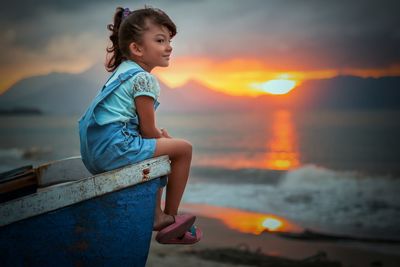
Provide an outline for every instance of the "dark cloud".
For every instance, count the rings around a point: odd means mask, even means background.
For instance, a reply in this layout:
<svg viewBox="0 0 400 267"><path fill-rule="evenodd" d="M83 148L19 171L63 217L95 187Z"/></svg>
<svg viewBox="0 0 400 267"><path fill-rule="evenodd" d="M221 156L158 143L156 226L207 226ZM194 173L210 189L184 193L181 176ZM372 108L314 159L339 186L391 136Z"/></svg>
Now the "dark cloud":
<svg viewBox="0 0 400 267"><path fill-rule="evenodd" d="M66 12L74 12L78 10L85 9L86 7L95 5L103 1L91 0L82 1L70 0L72 1L64 0L59 0L55 1L51 0L42 0L38 1L30 0L21 0L19 1L7 1L2 4L2 8L0 9L0 13L2 20L6 21L10 21L17 23L23 21L29 21L35 19L39 16L44 16L49 13Z"/></svg>
<svg viewBox="0 0 400 267"><path fill-rule="evenodd" d="M191 26L192 32L184 32L186 40L196 39L197 44L193 52L205 55L210 54L224 58L239 55L275 59L281 57L289 56L296 60L318 58L324 62L315 61L316 67L377 67L387 66L394 62L399 62L400 32L400 16L397 15L400 5L397 1L250 1L246 2L236 2L230 5L214 4L210 2L206 5L199 7L194 11L189 10L185 15L192 20L182 21ZM207 14L207 20L195 14ZM232 3L231 0L224 3Z"/></svg>
<svg viewBox="0 0 400 267"><path fill-rule="evenodd" d="M3 4L0 10L0 22L3 38L11 32L13 37L8 40L13 45L26 49L41 50L52 38L62 35L68 34L75 35L84 32L89 32L104 36L107 31L106 28L107 24L112 22L112 18L115 11L116 7L120 6L133 8L141 8L149 1L119 1L97 0L80 1L72 0L59 0L55 1L47 0L40 1L26 0L16 2L10 1ZM174 5L182 1L173 1Z"/></svg>
<svg viewBox="0 0 400 267"><path fill-rule="evenodd" d="M55 46L64 38L86 40L86 36L89 32L91 40L84 51L90 50L94 43L106 43L108 34L105 26L111 22L116 6L128 6L134 9L142 7L147 4L164 9L178 25L178 34L173 40L175 56L207 56L223 59L246 56L261 59L267 62L275 62L276 67L309 68L384 68L400 62L400 30L399 1L391 0L378 1L358 0L347 1L339 0L332 1L302 0L241 1L237 0L223 1L113 1L99 0L76 1L62 0L54 1L46 0L40 1L27 0L5 2L0 10L0 44L2 51L13 50L10 54L23 53L45 55L50 46L54 56ZM3 56L0 64L6 64L10 57ZM102 60L98 58L92 62ZM76 47L82 48L83 44Z"/></svg>
<svg viewBox="0 0 400 267"><path fill-rule="evenodd" d="M32 0L21 0L17 1L7 1L3 3L0 10L1 20L6 21L28 21L36 18L39 16L44 16L49 13L66 12L72 13L82 10L91 9L96 10L98 6L110 5L113 6L133 7L131 6L139 7L149 3L157 3L157 1L147 1L143 0L127 1L92 0L79 1L75 0L42 0L38 1ZM167 1L167 4L173 6L192 1L178 0L174 0L172 1ZM199 0L200 3L204 1Z"/></svg>

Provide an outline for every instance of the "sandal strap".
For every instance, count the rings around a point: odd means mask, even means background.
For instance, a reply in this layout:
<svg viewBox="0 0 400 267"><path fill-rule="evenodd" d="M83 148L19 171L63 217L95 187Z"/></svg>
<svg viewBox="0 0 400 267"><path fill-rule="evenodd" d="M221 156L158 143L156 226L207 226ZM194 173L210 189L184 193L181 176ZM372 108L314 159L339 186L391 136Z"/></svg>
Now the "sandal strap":
<svg viewBox="0 0 400 267"><path fill-rule="evenodd" d="M188 230L188 232L190 232L192 236L194 236L195 238L196 234L196 226L192 225Z"/></svg>

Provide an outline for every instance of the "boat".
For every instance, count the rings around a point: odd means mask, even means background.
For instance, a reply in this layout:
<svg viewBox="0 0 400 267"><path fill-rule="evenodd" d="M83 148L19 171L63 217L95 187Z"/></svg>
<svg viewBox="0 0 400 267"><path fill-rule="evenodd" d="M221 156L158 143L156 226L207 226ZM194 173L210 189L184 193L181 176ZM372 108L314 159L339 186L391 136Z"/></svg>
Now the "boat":
<svg viewBox="0 0 400 267"><path fill-rule="evenodd" d="M170 173L170 162L168 156L160 156L114 170L95 175L90 174L86 169L80 157L73 157L44 164L34 168L27 166L14 170L0 176L0 193L3 197L3 201L0 205L0 266L145 266L150 246L153 225L156 194L159 188L165 184L166 175ZM8 192L18 191L17 195Z"/></svg>

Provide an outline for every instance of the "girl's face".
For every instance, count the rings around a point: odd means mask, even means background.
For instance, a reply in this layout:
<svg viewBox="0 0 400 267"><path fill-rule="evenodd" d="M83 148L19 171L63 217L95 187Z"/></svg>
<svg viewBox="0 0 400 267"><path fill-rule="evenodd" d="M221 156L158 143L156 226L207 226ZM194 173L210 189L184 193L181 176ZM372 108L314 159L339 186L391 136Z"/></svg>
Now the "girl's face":
<svg viewBox="0 0 400 267"><path fill-rule="evenodd" d="M148 28L149 29L145 31L142 37L142 41L141 45L138 45L140 52L138 60L143 64L145 69L150 72L154 67L168 67L169 63L170 56L172 51L170 33L168 29L164 26L156 25L152 23L147 23Z"/></svg>

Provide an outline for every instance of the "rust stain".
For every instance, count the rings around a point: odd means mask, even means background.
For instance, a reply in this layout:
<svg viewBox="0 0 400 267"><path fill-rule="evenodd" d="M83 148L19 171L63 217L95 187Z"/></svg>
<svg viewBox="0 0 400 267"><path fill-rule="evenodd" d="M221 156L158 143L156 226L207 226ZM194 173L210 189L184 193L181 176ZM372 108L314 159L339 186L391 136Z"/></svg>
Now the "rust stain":
<svg viewBox="0 0 400 267"><path fill-rule="evenodd" d="M150 168L145 168L147 169L143 169L142 174L143 174L142 181L146 181L150 179L150 174L149 176L150 172Z"/></svg>
<svg viewBox="0 0 400 267"><path fill-rule="evenodd" d="M39 180L42 178L43 172L45 172L50 166L50 164L45 164L47 165L40 166L40 168L35 168L34 170Z"/></svg>

